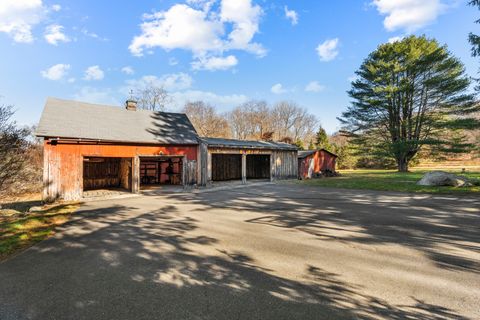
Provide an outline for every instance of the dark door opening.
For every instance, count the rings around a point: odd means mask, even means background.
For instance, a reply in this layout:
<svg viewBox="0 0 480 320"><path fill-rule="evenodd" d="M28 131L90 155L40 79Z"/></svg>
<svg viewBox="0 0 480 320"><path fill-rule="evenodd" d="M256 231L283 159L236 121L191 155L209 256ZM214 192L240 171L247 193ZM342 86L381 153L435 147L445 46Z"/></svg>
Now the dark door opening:
<svg viewBox="0 0 480 320"><path fill-rule="evenodd" d="M270 155L260 155L254 154L256 155L246 155L246 171L247 179L270 179L271 170L270 159Z"/></svg>
<svg viewBox="0 0 480 320"><path fill-rule="evenodd" d="M183 157L167 157L148 157L140 158L140 182L141 186L168 185L182 185L183 183L182 177L183 171Z"/></svg>
<svg viewBox="0 0 480 320"><path fill-rule="evenodd" d="M241 154L212 154L212 163L211 161L212 169L212 180L215 181L241 180L242 176L241 175L242 168L241 161Z"/></svg>
<svg viewBox="0 0 480 320"><path fill-rule="evenodd" d="M105 189L117 189L131 192L132 188L132 159L130 158L91 157L84 157L83 162L83 191Z"/></svg>

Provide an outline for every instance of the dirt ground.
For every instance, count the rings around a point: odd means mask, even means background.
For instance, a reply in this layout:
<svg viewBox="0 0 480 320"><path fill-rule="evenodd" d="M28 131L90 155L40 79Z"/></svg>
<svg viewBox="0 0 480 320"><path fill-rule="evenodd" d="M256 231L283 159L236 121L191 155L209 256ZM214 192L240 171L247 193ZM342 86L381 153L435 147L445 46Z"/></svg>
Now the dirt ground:
<svg viewBox="0 0 480 320"><path fill-rule="evenodd" d="M259 186L194 193L154 195L85 203L72 221L62 227L57 235L0 264L0 319L333 319L480 319L480 197L432 195L333 189L291 184L267 184Z"/></svg>

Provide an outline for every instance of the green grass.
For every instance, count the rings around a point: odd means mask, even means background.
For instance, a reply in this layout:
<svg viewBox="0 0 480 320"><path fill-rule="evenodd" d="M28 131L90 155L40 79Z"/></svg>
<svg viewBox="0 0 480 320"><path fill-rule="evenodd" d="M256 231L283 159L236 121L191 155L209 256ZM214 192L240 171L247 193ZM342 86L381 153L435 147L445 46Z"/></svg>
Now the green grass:
<svg viewBox="0 0 480 320"><path fill-rule="evenodd" d="M341 176L339 177L314 179L299 181L298 183L325 187L355 189L359 189L408 192L421 193L469 193L480 192L480 186L466 187L450 187L444 186L440 187L420 186L415 184L428 170L421 170L405 173L401 173L391 170L349 170L344 171L340 170ZM465 176L470 179L480 180L480 172L467 172L462 174L459 170L456 171L447 169L446 171Z"/></svg>
<svg viewBox="0 0 480 320"><path fill-rule="evenodd" d="M28 213L17 211L12 211L22 208L27 208L30 206L19 202L1 205L8 210L0 211L0 261L28 247L53 235L56 227L63 224L68 221L70 215L78 208L78 204L64 204L47 207L42 211Z"/></svg>

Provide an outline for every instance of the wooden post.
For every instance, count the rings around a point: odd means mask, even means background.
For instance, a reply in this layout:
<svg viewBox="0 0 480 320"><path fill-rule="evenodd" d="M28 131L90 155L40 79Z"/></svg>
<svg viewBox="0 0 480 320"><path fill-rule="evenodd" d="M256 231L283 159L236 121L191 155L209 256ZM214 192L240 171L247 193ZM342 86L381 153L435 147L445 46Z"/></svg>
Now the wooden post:
<svg viewBox="0 0 480 320"><path fill-rule="evenodd" d="M241 160L241 164L242 168L241 167L242 184L246 184L247 180L246 173L246 156L248 156L244 153L243 152Z"/></svg>
<svg viewBox="0 0 480 320"><path fill-rule="evenodd" d="M207 151L207 164L206 173L206 184L211 182L212 180L212 153Z"/></svg>
<svg viewBox="0 0 480 320"><path fill-rule="evenodd" d="M132 159L132 193L139 193L140 191L140 159L138 156L134 156Z"/></svg>
<svg viewBox="0 0 480 320"><path fill-rule="evenodd" d="M187 172L188 169L189 171L189 167L187 164L187 160L186 156L183 156L182 159L182 185L185 189L187 186L188 183L189 185L189 178L190 172Z"/></svg>

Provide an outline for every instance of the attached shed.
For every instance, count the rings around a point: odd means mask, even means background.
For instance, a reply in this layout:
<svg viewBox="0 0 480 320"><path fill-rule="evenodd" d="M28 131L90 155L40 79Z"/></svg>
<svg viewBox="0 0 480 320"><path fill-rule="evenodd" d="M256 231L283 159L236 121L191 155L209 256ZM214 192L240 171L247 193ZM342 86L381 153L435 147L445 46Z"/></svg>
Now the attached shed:
<svg viewBox="0 0 480 320"><path fill-rule="evenodd" d="M297 163L297 147L286 143L259 141L250 141L230 139L212 138L201 138L200 147L200 156L201 184L205 185L212 182L221 181L239 180L245 183L249 180L265 180L296 179L298 174Z"/></svg>
<svg viewBox="0 0 480 320"><path fill-rule="evenodd" d="M198 135L185 113L154 112L136 109L135 101L127 101L126 107L108 106L52 98L48 98L36 133L38 137L44 138L44 187L43 198L48 201L56 199L75 200L82 198L84 191L109 188L119 188L136 193L143 187L150 185L171 184L184 185L198 183Z"/></svg>
<svg viewBox="0 0 480 320"><path fill-rule="evenodd" d="M318 150L298 151L298 170L300 179L309 179L316 175L320 174L325 171L335 172L336 163L337 155L336 155L329 151L324 149Z"/></svg>

